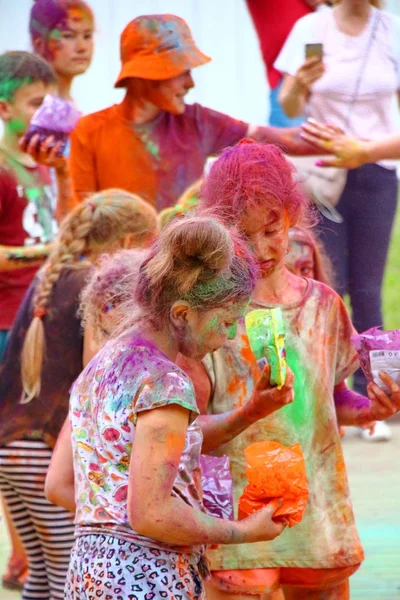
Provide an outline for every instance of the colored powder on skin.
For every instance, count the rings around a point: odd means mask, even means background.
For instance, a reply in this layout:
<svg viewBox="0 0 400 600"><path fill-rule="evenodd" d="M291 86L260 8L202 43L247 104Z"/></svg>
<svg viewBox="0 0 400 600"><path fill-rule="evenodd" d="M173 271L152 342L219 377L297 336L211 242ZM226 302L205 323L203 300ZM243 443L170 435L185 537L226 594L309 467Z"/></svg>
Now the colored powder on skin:
<svg viewBox="0 0 400 600"><path fill-rule="evenodd" d="M211 331L214 332L218 331L219 326L220 324L217 316L214 316L209 322L206 326L206 331L207 333Z"/></svg>
<svg viewBox="0 0 400 600"><path fill-rule="evenodd" d="M0 99L7 102L12 100L15 92L23 86L32 84L32 78L28 77L24 78L12 78L5 81L0 82Z"/></svg>
<svg viewBox="0 0 400 600"><path fill-rule="evenodd" d="M289 246L289 253L291 258L291 262L294 262L300 259L304 259L311 258L312 261L313 254L313 250L311 246L297 241L290 241Z"/></svg>
<svg viewBox="0 0 400 600"><path fill-rule="evenodd" d="M89 16L85 11L78 7L71 7L68 11L68 17L72 22L77 23L86 20L90 23L91 20Z"/></svg>
<svg viewBox="0 0 400 600"><path fill-rule="evenodd" d="M357 412L364 410L368 410L371 403L369 399L348 389L343 389L335 393L335 403L336 407L347 407Z"/></svg>
<svg viewBox="0 0 400 600"><path fill-rule="evenodd" d="M50 40L56 40L56 41L60 40L62 33L60 29L55 29L50 32L50 37L49 35Z"/></svg>
<svg viewBox="0 0 400 600"><path fill-rule="evenodd" d="M172 457L181 456L182 450L184 445L185 437L184 435L179 434L171 432L166 434L165 442L167 450L167 454Z"/></svg>
<svg viewBox="0 0 400 600"><path fill-rule="evenodd" d="M241 354L245 362L251 364L254 360L254 355L249 345L248 339L247 336L242 335L241 337L246 344L241 350Z"/></svg>
<svg viewBox="0 0 400 600"><path fill-rule="evenodd" d="M12 119L5 124L5 129L8 134L10 134L15 135L24 133L26 129L26 125L22 120L18 119Z"/></svg>

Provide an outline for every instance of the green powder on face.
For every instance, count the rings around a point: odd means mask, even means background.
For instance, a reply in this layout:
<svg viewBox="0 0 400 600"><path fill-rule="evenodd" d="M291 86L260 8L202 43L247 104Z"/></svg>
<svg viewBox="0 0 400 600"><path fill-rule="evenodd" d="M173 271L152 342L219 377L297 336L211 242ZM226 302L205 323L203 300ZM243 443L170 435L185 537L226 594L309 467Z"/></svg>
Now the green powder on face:
<svg viewBox="0 0 400 600"><path fill-rule="evenodd" d="M17 135L24 133L26 129L26 125L22 120L18 119L10 119L12 120L6 122L5 125L5 129L8 134Z"/></svg>
<svg viewBox="0 0 400 600"><path fill-rule="evenodd" d="M219 325L218 317L216 316L214 316L209 322L206 327L207 332L214 331L216 331Z"/></svg>
<svg viewBox="0 0 400 600"><path fill-rule="evenodd" d="M234 323L230 329L228 336L229 341L230 340L234 340L237 334L237 323L238 322Z"/></svg>
<svg viewBox="0 0 400 600"><path fill-rule="evenodd" d="M59 40L61 37L61 33L62 33L59 29L55 29L51 31L49 37L50 39Z"/></svg>
<svg viewBox="0 0 400 600"><path fill-rule="evenodd" d="M22 87L26 85L30 85L32 82L32 78L28 77L23 78L11 78L7 80L0 81L0 100L8 102L12 100L16 91Z"/></svg>

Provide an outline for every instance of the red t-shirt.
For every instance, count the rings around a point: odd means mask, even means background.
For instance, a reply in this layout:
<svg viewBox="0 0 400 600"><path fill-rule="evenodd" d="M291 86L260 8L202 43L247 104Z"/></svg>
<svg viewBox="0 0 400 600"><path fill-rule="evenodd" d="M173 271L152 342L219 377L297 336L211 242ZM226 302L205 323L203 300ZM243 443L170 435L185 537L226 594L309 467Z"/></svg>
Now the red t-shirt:
<svg viewBox="0 0 400 600"><path fill-rule="evenodd" d="M124 118L120 105L115 105L96 113L81 118L71 137L70 166L76 200L80 201L90 193L110 188L121 188L137 194L160 210L175 204L186 188L202 176L207 156L218 153L227 146L234 145L247 135L248 124L198 104L187 105L184 114L174 115L162 110L153 121L140 126L133 126Z"/></svg>
<svg viewBox="0 0 400 600"><path fill-rule="evenodd" d="M25 168L27 175L36 185L31 187L19 184L14 173L3 165L0 169L0 245L9 246L21 246L50 242L55 230L53 219L54 209L48 187L51 183L50 174L47 167L39 166L31 169ZM38 268L37 266L28 266L17 270L9 271L0 271L0 330L6 330L10 329L22 300ZM31 189L38 193L37 200L28 201L26 195Z"/></svg>
<svg viewBox="0 0 400 600"><path fill-rule="evenodd" d="M267 77L271 88L275 88L279 83L282 77L281 75L273 66L287 37L296 21L313 11L307 3L303 0L247 0L248 7L258 36L263 58L267 72Z"/></svg>

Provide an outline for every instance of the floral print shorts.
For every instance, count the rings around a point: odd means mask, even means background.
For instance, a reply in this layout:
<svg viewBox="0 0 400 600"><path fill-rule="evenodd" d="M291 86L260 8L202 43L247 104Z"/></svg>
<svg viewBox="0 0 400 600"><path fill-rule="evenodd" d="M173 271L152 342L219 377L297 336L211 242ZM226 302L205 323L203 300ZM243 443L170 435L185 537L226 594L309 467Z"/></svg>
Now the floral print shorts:
<svg viewBox="0 0 400 600"><path fill-rule="evenodd" d="M110 535L96 534L78 536L72 551L65 591L65 600L157 600L161 598L171 600L206 600L197 556L180 554L139 545Z"/></svg>

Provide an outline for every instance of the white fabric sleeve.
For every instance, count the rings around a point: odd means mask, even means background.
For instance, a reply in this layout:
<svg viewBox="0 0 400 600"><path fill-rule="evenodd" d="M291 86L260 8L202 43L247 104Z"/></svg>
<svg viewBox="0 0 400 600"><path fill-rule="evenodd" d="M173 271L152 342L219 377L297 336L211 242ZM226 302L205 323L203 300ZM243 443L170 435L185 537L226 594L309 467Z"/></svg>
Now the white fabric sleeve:
<svg viewBox="0 0 400 600"><path fill-rule="evenodd" d="M320 43L324 41L315 33L318 29L317 22L321 15L318 13L312 13L298 20L293 27L274 64L274 67L283 74L288 74L294 76L299 68L305 61L305 45L309 43Z"/></svg>

